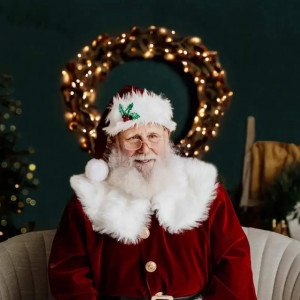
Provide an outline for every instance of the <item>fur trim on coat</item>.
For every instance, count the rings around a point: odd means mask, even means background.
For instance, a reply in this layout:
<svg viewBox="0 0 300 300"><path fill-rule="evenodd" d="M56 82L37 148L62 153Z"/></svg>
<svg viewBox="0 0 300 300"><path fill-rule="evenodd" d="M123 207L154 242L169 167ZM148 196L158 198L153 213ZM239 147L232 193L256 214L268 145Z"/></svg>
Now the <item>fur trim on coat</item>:
<svg viewBox="0 0 300 300"><path fill-rule="evenodd" d="M209 209L211 202L216 198L216 183L217 171L214 165L192 158L184 158L174 155L172 163L166 173L167 179L157 186L151 186L152 193L140 191L139 195L133 195L126 187L126 180L130 180L130 174L125 174L126 178L125 182L118 182L114 179L113 172L105 181L99 182L94 182L86 178L84 174L72 176L70 180L71 184L81 203L84 211L91 222L95 231L103 234L107 234L116 239L127 244L137 243L140 239L140 234L143 228L149 226L152 213L154 212L161 226L170 233L177 233L197 227L208 218ZM138 182L135 186L139 186Z"/></svg>

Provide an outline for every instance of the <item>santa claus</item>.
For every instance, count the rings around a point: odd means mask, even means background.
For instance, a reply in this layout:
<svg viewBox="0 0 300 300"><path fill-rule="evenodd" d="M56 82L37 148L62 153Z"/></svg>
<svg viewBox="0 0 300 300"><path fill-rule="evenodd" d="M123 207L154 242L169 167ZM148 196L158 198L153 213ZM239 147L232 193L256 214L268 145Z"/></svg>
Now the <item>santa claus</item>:
<svg viewBox="0 0 300 300"><path fill-rule="evenodd" d="M176 125L172 119L173 115L170 101L161 95L131 86L126 86L112 100L104 115L98 129L96 158L87 163L85 174L71 176L70 183L76 194L66 208L54 239L48 267L50 286L55 299L75 299L86 300L122 298L122 300L143 299L170 299L191 300L195 299L234 300L256 299L251 267L249 244L236 216L231 202L224 188L217 181L217 171L213 165L193 158L183 158L176 154L169 137Z"/></svg>

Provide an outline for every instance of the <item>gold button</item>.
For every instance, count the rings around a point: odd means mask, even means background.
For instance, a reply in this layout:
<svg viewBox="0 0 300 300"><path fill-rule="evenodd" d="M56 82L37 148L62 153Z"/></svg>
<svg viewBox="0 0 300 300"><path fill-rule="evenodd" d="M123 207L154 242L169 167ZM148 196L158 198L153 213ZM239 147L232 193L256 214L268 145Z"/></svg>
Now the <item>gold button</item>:
<svg viewBox="0 0 300 300"><path fill-rule="evenodd" d="M55 268L56 265L54 263L50 263L49 266L50 270L51 269Z"/></svg>
<svg viewBox="0 0 300 300"><path fill-rule="evenodd" d="M150 236L150 232L148 228L146 227L144 227L141 232L140 235L140 236L142 239L146 239Z"/></svg>
<svg viewBox="0 0 300 300"><path fill-rule="evenodd" d="M155 262L151 261L150 261L146 263L145 267L148 272L154 272L157 268L157 266Z"/></svg>

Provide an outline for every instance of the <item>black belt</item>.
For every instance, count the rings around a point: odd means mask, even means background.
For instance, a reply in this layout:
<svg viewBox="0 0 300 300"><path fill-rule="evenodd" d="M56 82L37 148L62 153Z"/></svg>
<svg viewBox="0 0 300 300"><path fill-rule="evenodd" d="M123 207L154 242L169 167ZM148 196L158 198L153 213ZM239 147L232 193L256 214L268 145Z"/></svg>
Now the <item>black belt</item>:
<svg viewBox="0 0 300 300"><path fill-rule="evenodd" d="M151 298L138 298L122 296L100 296L100 300L151 300ZM199 293L191 295L180 297L175 297L172 299L177 300L193 300L199 297L201 297ZM167 300L169 295L162 295L163 296L158 296L159 299L162 300L166 299ZM165 296L165 298L163 297Z"/></svg>

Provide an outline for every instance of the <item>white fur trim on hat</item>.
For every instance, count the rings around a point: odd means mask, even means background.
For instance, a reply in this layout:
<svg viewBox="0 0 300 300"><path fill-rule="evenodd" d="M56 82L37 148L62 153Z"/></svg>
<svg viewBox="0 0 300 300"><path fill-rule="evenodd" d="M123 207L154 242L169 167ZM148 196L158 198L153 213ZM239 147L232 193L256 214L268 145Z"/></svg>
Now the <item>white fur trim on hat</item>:
<svg viewBox="0 0 300 300"><path fill-rule="evenodd" d="M122 98L118 95L113 98L113 103L111 107L111 110L106 119L106 121L110 124L102 129L106 132L106 134L113 136L134 126L140 124L145 124L150 123L162 125L171 131L174 131L176 127L176 123L172 119L173 116L172 107L169 99L165 98L161 95L158 95L153 92L144 89L143 95L139 91L135 92L133 89L131 92L124 94ZM132 119L124 121L119 109L119 107L121 104L124 112L132 102L133 104L132 108L130 111L131 114L134 113L140 116L136 119Z"/></svg>
<svg viewBox="0 0 300 300"><path fill-rule="evenodd" d="M108 175L109 171L109 168L107 164L104 160L100 159L96 159L94 158L90 160L89 160L85 168L85 176L91 180L96 182L100 182L106 179Z"/></svg>

